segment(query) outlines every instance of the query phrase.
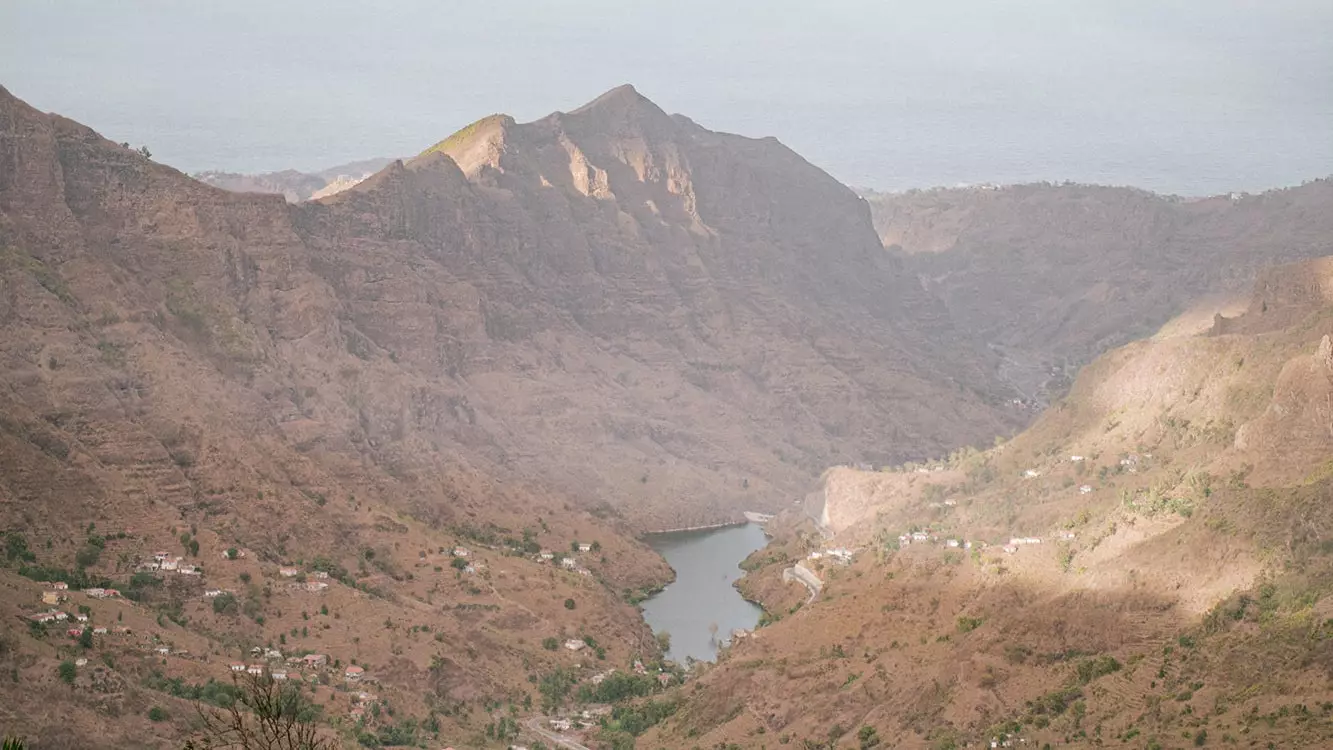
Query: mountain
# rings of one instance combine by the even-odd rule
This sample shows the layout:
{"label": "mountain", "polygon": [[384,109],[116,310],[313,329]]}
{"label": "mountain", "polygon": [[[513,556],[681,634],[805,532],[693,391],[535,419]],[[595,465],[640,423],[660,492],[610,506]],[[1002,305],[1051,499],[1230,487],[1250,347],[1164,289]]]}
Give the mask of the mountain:
{"label": "mountain", "polygon": [[466,425],[431,413],[424,418],[451,425],[460,443],[521,476],[615,506],[641,528],[670,528],[737,518],[741,508],[772,509],[800,496],[823,466],[842,460],[894,461],[966,442],[988,442],[1027,416],[1004,405],[1007,392],[990,378],[994,358],[950,322],[943,308],[879,246],[864,201],[776,141],[712,133],[681,117],[667,115],[632,89],[624,86],[579,109],[522,125],[503,115],[482,119],[405,163],[397,163],[348,191],[294,208],[297,230],[319,260],[314,269],[335,291],[367,357],[394,359],[399,367],[444,375],[437,383],[466,413]]}
{"label": "mountain", "polygon": [[1137,189],[1069,184],[1045,184],[929,190],[867,196],[882,243],[944,301],[958,326],[977,332],[1005,359],[1010,381],[1030,395],[1049,384],[1056,393],[1068,383],[1064,378],[1102,352],[1149,334],[1202,299],[1210,300],[1216,309],[1241,299],[1259,269],[1333,253],[1333,181],[1324,179],[1287,189],[1195,199],[1159,195]]}
{"label": "mountain", "polygon": [[[676,698],[670,718],[640,738],[644,746],[765,746],[773,742],[811,747],[964,747],[1009,742],[1011,747],[1186,746],[1324,747],[1333,735],[1333,615],[1326,603],[1333,592],[1333,475],[1328,457],[1333,454],[1333,259],[1321,258],[1266,270],[1239,315],[1167,326],[1159,334],[1104,354],[1082,370],[1066,396],[1007,444],[890,471],[830,470],[802,513],[790,512],[770,526],[775,542],[746,562],[742,590],[765,605],[768,624],[735,644],[717,665]],[[823,582],[813,602],[788,572],[798,564]],[[841,547],[855,551],[851,564],[808,553]]]}
{"label": "mountain", "polygon": [[393,160],[382,158],[375,158],[352,162],[312,173],[289,170],[258,174],[245,174],[215,171],[205,171],[193,175],[195,179],[213,186],[235,192],[253,192],[282,194],[288,202],[294,203],[324,197],[349,188],[389,164]]}
{"label": "mountain", "polygon": [[[334,196],[292,205],[278,195],[223,191],[156,163],[66,118],[38,112],[0,88],[0,481],[0,615],[3,723],[41,747],[176,747],[191,730],[191,698],[225,702],[229,661],[262,662],[270,672],[309,652],[328,655],[327,667],[300,668],[329,730],[360,743],[412,744],[457,736],[466,747],[497,744],[494,727],[559,698],[595,670],[661,656],[634,603],[671,577],[663,561],[633,536],[646,529],[717,522],[790,504],[824,465],[847,456],[896,461],[1006,432],[1024,419],[990,378],[992,361],[879,245],[864,201],[778,143],[710,132],[622,87],[578,110],[524,125],[493,117]],[[108,632],[67,639],[65,623],[31,620],[54,605]],[[349,664],[366,670],[362,690],[342,678]]]}

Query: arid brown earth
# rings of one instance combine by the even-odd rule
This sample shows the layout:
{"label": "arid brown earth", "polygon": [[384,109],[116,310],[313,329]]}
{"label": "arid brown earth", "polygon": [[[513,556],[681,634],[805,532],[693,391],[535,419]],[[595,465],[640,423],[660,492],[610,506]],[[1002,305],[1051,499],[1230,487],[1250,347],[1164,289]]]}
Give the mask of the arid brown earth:
{"label": "arid brown earth", "polygon": [[[1242,314],[1191,329],[1182,325],[1104,355],[1083,370],[1067,396],[1015,439],[985,452],[960,451],[940,460],[883,472],[833,469],[806,509],[775,524],[776,541],[750,559],[741,588],[765,604],[773,624],[742,640],[680,700],[675,716],[639,741],[646,747],[730,746],[862,747],[864,726],[887,748],[983,747],[994,741],[1037,747],[1326,747],[1333,743],[1333,549],[1333,478],[1333,337],[1330,261],[1321,259],[1268,270]],[[803,606],[803,587],[782,581],[782,570],[800,560],[824,579],[816,602]],[[839,547],[857,550],[853,564],[805,559],[806,552]]]}
{"label": "arid brown earth", "polygon": [[1325,179],[1286,189],[1194,199],[1164,196],[1137,189],[1073,184],[1045,184],[924,190],[867,196],[877,230],[887,249],[945,303],[957,326],[979,334],[1005,361],[1006,379],[1031,396],[1061,392],[1078,368],[1106,350],[1150,334],[1203,299],[1219,306],[1245,296],[1257,273],[1268,266],[1333,254],[1333,181]]}

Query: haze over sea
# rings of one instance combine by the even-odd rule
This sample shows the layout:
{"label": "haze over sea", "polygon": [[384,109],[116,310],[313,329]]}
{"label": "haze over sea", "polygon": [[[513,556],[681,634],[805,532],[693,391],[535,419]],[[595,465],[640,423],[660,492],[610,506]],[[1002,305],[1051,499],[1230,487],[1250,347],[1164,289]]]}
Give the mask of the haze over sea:
{"label": "haze over sea", "polygon": [[1016,3],[958,0],[927,3],[763,0],[720,3],[689,0],[654,4],[590,0],[475,3],[398,2],[368,14],[363,3],[234,1],[213,4],[79,0],[55,3],[20,0],[0,5],[0,83],[36,105],[91,124],[112,139],[150,146],[156,158],[187,171],[316,169],[364,157],[411,155],[482,115],[502,110],[526,121],[628,81],[667,110],[689,112],[706,126],[754,136],[773,135],[849,185],[891,189],[963,183],[1062,180],[1124,184],[1189,195],[1284,186],[1333,173],[1333,2],[1321,1],[1050,0]]}

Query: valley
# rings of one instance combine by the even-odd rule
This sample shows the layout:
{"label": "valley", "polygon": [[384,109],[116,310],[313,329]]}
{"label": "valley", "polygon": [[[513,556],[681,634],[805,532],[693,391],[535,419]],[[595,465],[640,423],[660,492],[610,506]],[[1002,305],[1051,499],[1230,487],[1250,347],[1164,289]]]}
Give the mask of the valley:
{"label": "valley", "polygon": [[581,107],[523,123],[503,114],[482,118],[409,159],[361,162],[319,174],[185,175],[61,115],[41,113],[0,88],[0,726],[35,747],[179,747],[202,731],[199,712],[233,706],[247,683],[295,686],[305,715],[334,746],[684,748],[1319,746],[1333,736],[1328,502],[1333,435],[1333,192],[1327,179],[1262,194],[1189,200],[1072,183],[858,195],[776,140],[714,132],[622,85]]}

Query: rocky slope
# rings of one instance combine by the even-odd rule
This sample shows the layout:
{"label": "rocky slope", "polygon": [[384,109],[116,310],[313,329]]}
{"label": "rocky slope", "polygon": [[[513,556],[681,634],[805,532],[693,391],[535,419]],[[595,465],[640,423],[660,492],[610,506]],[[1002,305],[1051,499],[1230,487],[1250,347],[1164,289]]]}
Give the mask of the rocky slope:
{"label": "rocky slope", "polygon": [[1253,195],[1233,195],[1190,200],[1128,188],[1039,184],[993,188],[941,189],[868,196],[877,231],[886,247],[943,299],[959,325],[982,335],[1006,360],[1012,381],[1028,393],[1037,393],[1047,381],[1057,393],[1068,382],[1061,379],[1105,350],[1155,331],[1166,322],[1205,298],[1217,309],[1245,294],[1257,271],[1271,265],[1333,254],[1333,180],[1317,180],[1301,186]]}
{"label": "rocky slope", "polygon": [[[949,322],[941,306],[883,253],[859,198],[779,144],[708,132],[622,88],[582,109],[524,126],[497,117],[330,198],[290,206],[281,196],[217,190],[0,91],[0,530],[5,534],[0,660],[8,673],[0,721],[39,746],[178,746],[192,711],[187,700],[256,647],[328,654],[330,666],[305,670],[331,731],[365,742],[456,740],[465,747],[503,744],[483,727],[541,702],[545,690],[657,651],[631,601],[669,576],[660,559],[630,535],[645,528],[715,521],[798,497],[817,468],[845,456],[898,459],[1003,432],[1023,418],[1006,410],[987,361]],[[24,625],[47,597],[109,631],[82,646],[58,623]],[[594,540],[566,569],[535,554]],[[369,689],[349,691],[340,671],[352,662],[366,670]],[[159,550],[198,571],[144,569]],[[113,602],[84,591],[111,586],[125,593]],[[570,637],[592,643],[580,654],[557,645]]]}
{"label": "rocky slope", "polygon": [[[1333,619],[1324,599],[1333,592],[1333,552],[1325,541],[1333,527],[1329,455],[1333,455],[1333,308],[1330,304],[1328,258],[1268,270],[1243,314],[1196,327],[1172,326],[1164,334],[1109,352],[1084,369],[1066,397],[1014,440],[985,452],[960,451],[934,462],[883,472],[831,469],[805,511],[776,526],[777,542],[752,558],[743,588],[764,601],[774,623],[741,642],[695,689],[680,696],[676,715],[644,737],[644,746],[732,743],[744,748],[803,741],[807,747],[868,747],[859,731],[889,747],[966,747],[995,741],[1041,747],[1326,746],[1333,738],[1329,640]],[[823,591],[812,605],[800,605],[800,586],[783,582],[782,571],[811,550],[844,546],[857,551],[848,567],[824,557],[803,562],[824,579]]]}
{"label": "rocky slope", "polygon": [[[330,727],[346,735],[480,737],[493,712],[533,699],[528,678],[571,665],[573,653],[546,650],[542,640],[588,637],[617,665],[655,647],[637,611],[624,600],[670,576],[663,562],[619,523],[592,516],[575,497],[495,476],[489,463],[447,443],[450,425],[466,424],[465,407],[436,397],[438,373],[410,370],[372,353],[321,274],[282,197],[219,191],[107,141],[82,125],[35,111],[0,90],[0,446],[0,603],[0,659],[5,671],[0,726],[27,735],[36,747],[178,747],[191,728],[190,686],[228,679],[230,659],[284,666],[248,653],[255,646],[329,655],[325,668],[306,670]],[[92,627],[106,627],[87,649],[65,636],[66,623],[25,626],[25,618],[48,609],[47,593],[72,617],[87,607]],[[383,701],[397,712],[358,719],[340,671],[352,662],[367,670],[365,713]],[[598,543],[570,570],[538,557],[541,548],[567,552],[575,540]],[[201,569],[195,574],[142,570],[159,550]],[[81,588],[121,589],[119,600],[98,599]],[[156,705],[172,718],[155,724],[144,717]],[[430,413],[447,427],[409,427]],[[56,675],[61,661],[71,662],[68,682]],[[227,549],[247,553],[239,560],[222,559]],[[51,583],[64,580],[71,591],[57,594]]]}
{"label": "rocky slope", "polygon": [[482,120],[404,164],[395,164],[350,191],[296,209],[297,230],[319,260],[312,268],[335,290],[368,355],[414,371],[439,374],[440,397],[416,407],[415,419],[453,430],[459,442],[521,476],[619,507],[644,526],[663,528],[718,520],[718,509],[771,508],[800,496],[823,465],[842,460],[890,461],[962,442],[987,441],[1025,417],[1003,405],[1004,390],[991,385],[992,358],[951,324],[943,308],[881,251],[862,200],[777,142],[713,133],[663,111],[626,86],[580,109],[521,126],[503,115]]}

